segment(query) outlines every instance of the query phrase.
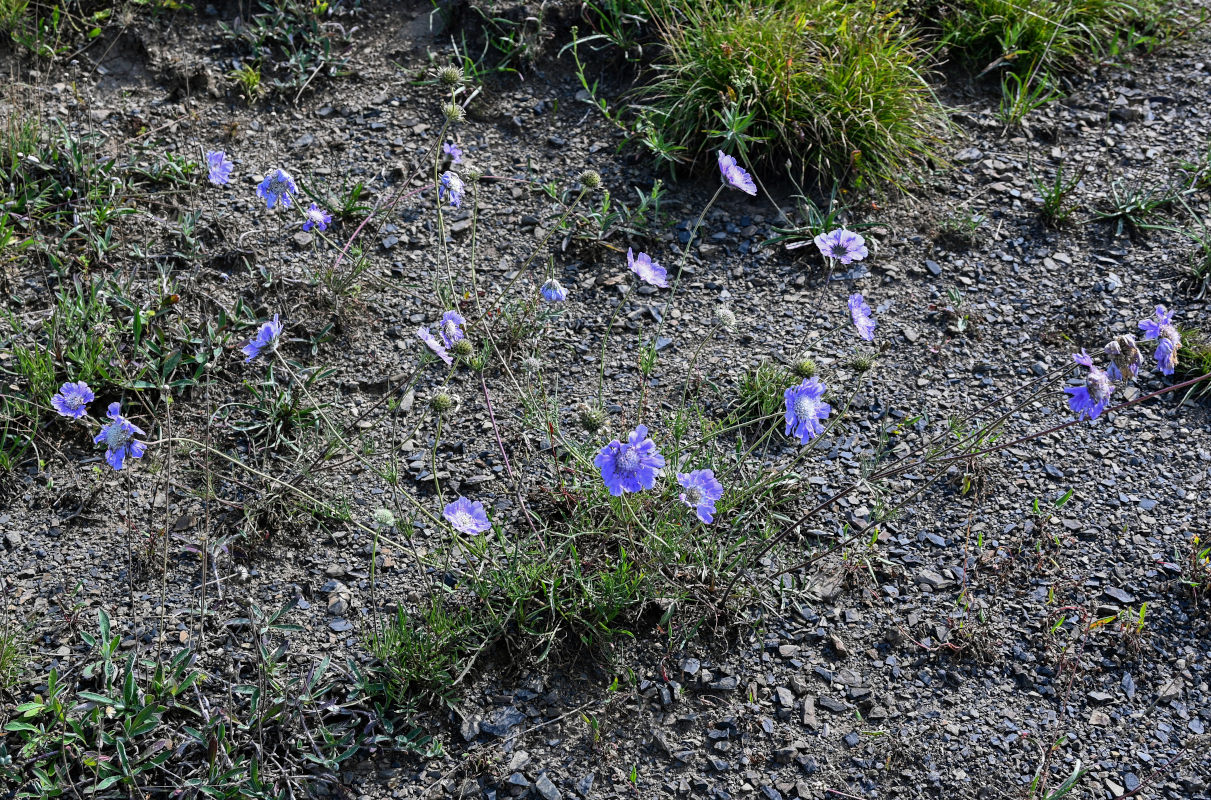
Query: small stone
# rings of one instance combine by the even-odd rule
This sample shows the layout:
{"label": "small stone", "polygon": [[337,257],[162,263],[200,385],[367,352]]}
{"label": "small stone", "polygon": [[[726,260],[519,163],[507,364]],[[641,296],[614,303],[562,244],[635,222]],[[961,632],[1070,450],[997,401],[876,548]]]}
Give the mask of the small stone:
{"label": "small stone", "polygon": [[925,261],[925,265],[928,271],[935,277],[940,276],[942,272],[941,266],[935,261],[927,259]]}
{"label": "small stone", "polygon": [[1128,605],[1135,602],[1135,597],[1121,588],[1113,587],[1106,587],[1103,591],[1104,595],[1124,605]]}
{"label": "small stone", "polygon": [[561,800],[562,795],[558,788],[552,783],[545,773],[538,777],[534,784],[534,788],[544,800]]}

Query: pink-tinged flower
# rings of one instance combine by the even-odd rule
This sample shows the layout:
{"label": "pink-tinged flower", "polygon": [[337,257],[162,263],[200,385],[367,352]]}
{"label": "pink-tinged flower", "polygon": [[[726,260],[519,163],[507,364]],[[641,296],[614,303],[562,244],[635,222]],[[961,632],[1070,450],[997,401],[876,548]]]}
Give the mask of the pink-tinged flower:
{"label": "pink-tinged flower", "polygon": [[871,309],[859,292],[849,296],[848,307],[853,321],[859,333],[860,337],[868,341],[873,341],[874,333],[877,323],[873,320]]}
{"label": "pink-tinged flower", "polygon": [[443,345],[432,335],[427,327],[420,327],[416,334],[428,347],[448,365],[453,365],[453,360]]}

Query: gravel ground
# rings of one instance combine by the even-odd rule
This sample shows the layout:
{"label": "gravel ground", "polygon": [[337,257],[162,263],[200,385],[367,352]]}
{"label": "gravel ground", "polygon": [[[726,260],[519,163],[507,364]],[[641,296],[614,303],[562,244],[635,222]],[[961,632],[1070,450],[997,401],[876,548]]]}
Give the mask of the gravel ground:
{"label": "gravel ground", "polygon": [[[1053,788],[1079,765],[1089,770],[1069,798],[1211,798],[1208,610],[1180,586],[1172,563],[1209,524],[1211,424],[1206,407],[1165,398],[1002,451],[981,464],[978,493],[936,486],[882,527],[877,548],[854,547],[776,580],[815,540],[808,531],[751,574],[763,586],[783,580],[784,590],[739,612],[740,626],[704,617],[701,636],[655,630],[604,652],[534,662],[531,653],[485,653],[452,708],[428,708],[418,716],[446,747],[436,759],[383,755],[356,762],[341,777],[353,797],[1023,798],[1049,747]],[[696,365],[710,395],[725,403],[745,369],[810,353],[824,367],[845,375],[845,354],[817,334],[845,322],[846,296],[860,290],[875,309],[885,353],[852,402],[853,424],[808,459],[809,504],[853,480],[881,425],[927,412],[929,430],[1063,365],[1083,346],[1092,352],[1164,303],[1187,325],[1206,325],[1206,303],[1190,291],[1186,240],[1163,230],[1115,232],[1115,224],[1091,220],[1117,189],[1165,184],[1207,152],[1211,43],[1201,38],[1123,66],[1097,68],[1021,128],[1005,130],[987,88],[951,81],[944,100],[957,109],[948,158],[914,195],[863,203],[872,258],[829,282],[814,250],[762,246],[778,213],[766,199],[724,194],[691,247],[678,300],[644,289],[628,301],[604,371],[613,432],[635,423],[640,342],[664,316],[669,343],[649,392],[675,392],[716,305],[729,305],[741,322],[736,337],[715,336]],[[252,187],[277,164],[322,183],[406,175],[441,123],[436,93],[412,82],[431,50],[444,59],[450,37],[425,30],[429,6],[372,4],[361,16],[347,78],[319,81],[295,104],[276,102],[254,110],[220,96],[226,67],[217,27],[230,9],[141,23],[71,62],[24,72],[45,113],[118,144],[148,128],[182,154],[223,145],[237,163],[232,187],[202,193],[212,260],[189,280],[188,290],[225,308],[241,299],[264,318],[278,311],[286,322],[290,357],[335,368],[322,389],[330,414],[350,417],[373,407],[420,359],[413,331],[436,315],[416,294],[438,262],[428,201],[409,197],[384,228],[365,233],[372,285],[352,303],[316,296],[304,278],[332,249],[264,214]],[[70,665],[84,650],[61,617],[108,609],[127,649],[148,653],[161,634],[175,647],[195,637],[197,558],[174,547],[162,591],[158,566],[129,569],[127,525],[139,536],[166,524],[182,541],[196,536],[208,513],[190,490],[190,470],[168,486],[161,471],[92,472],[100,458],[83,435],[61,424],[60,451],[40,473],[18,476],[0,511],[0,564],[11,589],[4,602],[36,630],[31,674],[10,700],[34,695],[50,667]],[[483,184],[479,238],[481,287],[503,287],[553,221],[554,205],[512,178],[569,181],[591,167],[618,198],[651,187],[654,173],[586,103],[565,57],[487,87],[456,134],[469,162],[502,179]],[[236,681],[252,666],[234,623],[247,599],[273,609],[294,598],[292,657],[365,655],[362,636],[370,611],[370,537],[339,525],[320,536],[305,519],[269,517],[245,521],[246,543],[228,553],[201,664]],[[541,348],[545,380],[559,382],[568,419],[597,386],[601,337],[628,274],[621,253],[631,244],[673,264],[715,186],[713,174],[672,184],[662,207],[665,223],[648,236],[556,249],[553,264],[572,297]],[[478,382],[457,378],[461,423],[443,435],[443,488],[516,512]],[[418,495],[431,497],[429,422],[408,438],[374,413],[362,434],[381,451],[395,447]],[[1060,163],[1081,176],[1072,223],[1056,230],[1043,225],[1031,180]],[[492,399],[516,468],[543,482],[541,432],[528,430],[505,384]],[[347,463],[322,473],[324,489],[366,517],[389,489]],[[376,589],[389,607],[420,592],[408,554],[387,550]],[[1069,415],[1058,392],[1014,415],[1011,435],[1046,429]],[[51,298],[43,276],[21,273],[13,292],[25,314],[47,309]],[[872,516],[872,498],[857,495],[819,525],[823,536]],[[1110,616],[1148,603],[1144,631],[1115,623],[1087,631],[1083,620]],[[469,256],[468,213],[453,217],[450,245],[456,264]],[[1033,499],[1050,502],[1071,488],[1074,497],[1054,514],[1032,515]],[[252,251],[261,274],[224,267],[233,254]],[[984,217],[970,237],[955,236],[947,219]],[[418,526],[414,540],[423,552],[441,545],[441,533]],[[252,375],[234,357],[223,370],[234,387]],[[186,404],[203,410],[232,400],[193,393]],[[404,404],[425,402],[437,379],[425,378]],[[332,338],[311,357],[306,342],[331,325]],[[897,493],[918,488],[911,474],[892,486]],[[790,197],[774,175],[767,182],[775,198]]]}

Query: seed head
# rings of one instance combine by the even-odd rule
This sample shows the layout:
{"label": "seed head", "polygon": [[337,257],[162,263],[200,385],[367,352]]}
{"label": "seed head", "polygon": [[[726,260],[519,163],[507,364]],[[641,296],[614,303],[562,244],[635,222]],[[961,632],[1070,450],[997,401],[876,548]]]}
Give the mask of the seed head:
{"label": "seed head", "polygon": [[466,180],[474,183],[479,181],[483,178],[484,172],[479,166],[470,166],[463,170],[463,174]]}
{"label": "seed head", "polygon": [[456,103],[453,102],[442,105],[442,112],[445,118],[451,123],[461,123],[465,117],[464,109]]}
{"label": "seed head", "polygon": [[542,365],[540,360],[535,357],[531,356],[523,359],[521,363],[522,370],[527,373],[536,373],[540,371]]}
{"label": "seed head", "polygon": [[439,83],[444,86],[451,87],[458,86],[463,82],[464,78],[462,70],[455,66],[445,66],[438,69],[436,76]]}
{"label": "seed head", "polygon": [[796,361],[792,366],[793,373],[798,377],[805,379],[815,376],[818,372],[816,363],[811,358],[803,357]]}
{"label": "seed head", "polygon": [[606,415],[603,409],[598,407],[586,404],[582,404],[579,409],[579,422],[590,434],[595,433],[604,427],[606,420]]}
{"label": "seed head", "polygon": [[383,528],[389,528],[395,525],[396,519],[392,511],[387,508],[379,508],[374,512],[373,517],[375,524]]}
{"label": "seed head", "polygon": [[451,349],[454,354],[459,357],[465,359],[473,355],[474,349],[470,341],[464,338],[454,343]]}
{"label": "seed head", "polygon": [[453,396],[448,393],[443,391],[433,395],[430,400],[430,408],[437,413],[444,413],[452,409],[455,404],[455,400]]}
{"label": "seed head", "polygon": [[714,319],[717,325],[729,332],[735,332],[737,327],[737,320],[735,314],[730,309],[725,306],[715,308]]}
{"label": "seed head", "polygon": [[590,190],[598,188],[601,184],[602,180],[600,174],[594,170],[584,170],[579,177],[579,181],[584,188]]}
{"label": "seed head", "polygon": [[860,374],[867,372],[872,368],[875,362],[875,356],[867,354],[857,354],[849,361],[849,367],[857,373]]}

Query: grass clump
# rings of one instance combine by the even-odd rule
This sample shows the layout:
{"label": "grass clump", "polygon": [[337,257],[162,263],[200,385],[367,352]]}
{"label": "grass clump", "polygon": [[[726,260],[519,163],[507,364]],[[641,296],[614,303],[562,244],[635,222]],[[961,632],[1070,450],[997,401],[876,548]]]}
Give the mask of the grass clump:
{"label": "grass clump", "polygon": [[693,4],[675,4],[668,0],[651,0],[650,18],[660,21],[665,47],[652,82],[641,90],[638,127],[648,148],[671,163],[721,148],[746,163],[777,164],[788,158],[806,171],[859,184],[879,180],[899,186],[930,155],[944,115],[923,77],[924,54],[913,26],[899,15],[873,5],[821,0],[731,3],[708,0]]}
{"label": "grass clump", "polygon": [[1044,0],[1026,3],[1015,0],[959,0],[936,10],[944,43],[963,62],[975,68],[1008,65],[1019,74],[1037,68],[1050,72],[1071,72],[1096,61],[1117,56],[1131,50],[1149,50],[1189,30],[1193,24],[1175,4],[1151,0],[1128,2],[1121,0]]}

